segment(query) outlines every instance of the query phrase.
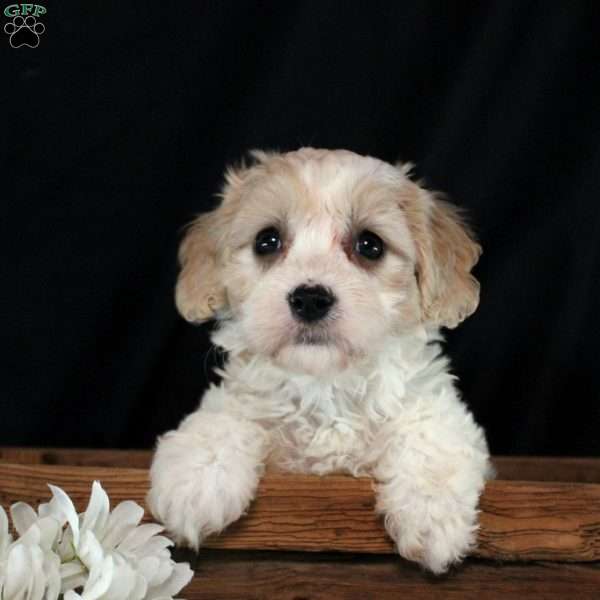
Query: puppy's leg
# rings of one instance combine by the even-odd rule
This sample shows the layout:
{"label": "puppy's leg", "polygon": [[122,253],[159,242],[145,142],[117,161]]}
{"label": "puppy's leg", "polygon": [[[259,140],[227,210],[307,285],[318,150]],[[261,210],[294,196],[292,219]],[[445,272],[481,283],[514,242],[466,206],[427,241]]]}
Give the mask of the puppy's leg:
{"label": "puppy's leg", "polygon": [[151,489],[148,498],[148,504],[154,516],[162,522],[177,541],[197,549],[206,536],[220,531],[243,514],[254,497],[263,468],[267,447],[267,434],[262,428],[252,422],[223,413],[200,409],[185,419],[177,430],[169,432],[159,439],[150,473]]}
{"label": "puppy's leg", "polygon": [[459,561],[474,548],[478,528],[477,505],[486,480],[493,474],[483,433],[463,407],[457,404],[452,411],[435,414],[436,411],[424,410],[420,418],[390,424],[388,431],[378,442],[383,449],[372,473],[378,481],[377,496],[377,510],[385,515],[385,528],[396,543],[400,555],[418,563],[435,573],[443,573],[451,564]]}

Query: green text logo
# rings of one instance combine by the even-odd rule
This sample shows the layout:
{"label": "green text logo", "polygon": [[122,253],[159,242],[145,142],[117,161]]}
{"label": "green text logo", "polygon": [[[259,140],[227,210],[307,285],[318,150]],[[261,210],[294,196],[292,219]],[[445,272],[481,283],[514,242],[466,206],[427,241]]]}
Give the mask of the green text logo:
{"label": "green text logo", "polygon": [[35,17],[41,16],[47,12],[46,8],[44,6],[36,4],[27,4],[12,4],[6,7],[3,14],[7,17],[23,16],[32,15]]}

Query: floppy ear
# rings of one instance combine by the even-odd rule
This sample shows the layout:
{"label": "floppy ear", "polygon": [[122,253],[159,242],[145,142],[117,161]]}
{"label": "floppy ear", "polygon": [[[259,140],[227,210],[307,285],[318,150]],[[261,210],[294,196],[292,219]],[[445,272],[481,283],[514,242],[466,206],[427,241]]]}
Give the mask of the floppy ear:
{"label": "floppy ear", "polygon": [[179,249],[179,260],[181,268],[176,287],[175,297],[177,309],[186,320],[196,323],[201,323],[215,317],[227,305],[227,297],[225,287],[222,281],[222,266],[227,250],[227,239],[231,221],[241,200],[242,187],[250,171],[243,163],[238,167],[231,166],[226,170],[224,188],[219,195],[222,200],[220,205],[212,211],[199,216],[189,226]]}
{"label": "floppy ear", "polygon": [[181,270],[177,281],[175,298],[178,310],[185,319],[191,322],[200,323],[215,317],[216,313],[225,306],[225,290],[220,280],[217,254],[218,238],[217,234],[223,226],[218,208],[215,211],[202,215],[192,222],[180,246],[179,255]]}
{"label": "floppy ear", "polygon": [[461,216],[457,208],[427,192],[420,190],[421,215],[413,230],[417,253],[417,277],[421,295],[422,317],[423,321],[450,328],[454,328],[475,311],[479,302],[479,282],[469,273],[479,259],[481,248]]}

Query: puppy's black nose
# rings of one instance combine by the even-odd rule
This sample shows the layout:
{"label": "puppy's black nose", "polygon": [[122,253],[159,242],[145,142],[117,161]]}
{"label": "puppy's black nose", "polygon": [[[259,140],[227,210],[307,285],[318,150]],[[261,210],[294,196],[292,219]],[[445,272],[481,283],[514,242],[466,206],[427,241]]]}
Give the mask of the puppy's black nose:
{"label": "puppy's black nose", "polygon": [[335,298],[331,292],[321,285],[311,286],[301,285],[291,292],[288,296],[288,302],[294,316],[305,322],[314,322],[326,316],[332,306],[335,302]]}

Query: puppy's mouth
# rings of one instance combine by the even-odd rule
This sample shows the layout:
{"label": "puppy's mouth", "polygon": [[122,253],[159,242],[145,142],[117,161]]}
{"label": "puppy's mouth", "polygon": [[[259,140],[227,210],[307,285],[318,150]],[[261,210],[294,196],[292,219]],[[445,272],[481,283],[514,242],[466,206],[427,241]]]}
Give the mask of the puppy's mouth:
{"label": "puppy's mouth", "polygon": [[273,356],[276,362],[293,371],[313,375],[329,374],[345,369],[353,357],[353,350],[338,333],[324,323],[310,325],[296,326],[282,346]]}
{"label": "puppy's mouth", "polygon": [[329,334],[322,329],[304,327],[297,332],[294,339],[294,344],[299,345],[317,346],[328,345],[331,343],[331,338]]}

